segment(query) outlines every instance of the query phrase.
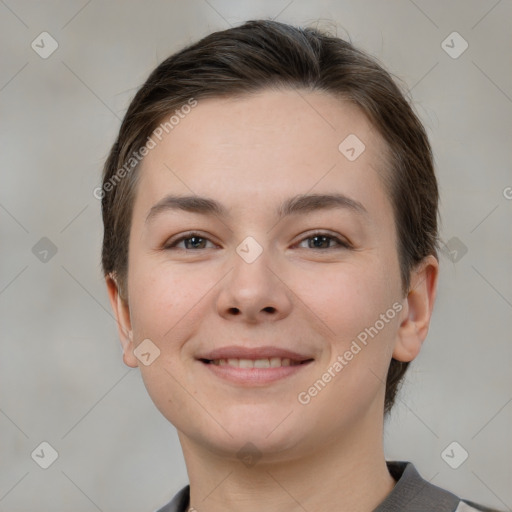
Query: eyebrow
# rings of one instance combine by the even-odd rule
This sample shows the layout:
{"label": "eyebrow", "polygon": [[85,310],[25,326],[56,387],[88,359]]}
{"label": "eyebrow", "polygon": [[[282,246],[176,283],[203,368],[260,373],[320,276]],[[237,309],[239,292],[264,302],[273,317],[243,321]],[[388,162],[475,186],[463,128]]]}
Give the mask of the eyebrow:
{"label": "eyebrow", "polygon": [[[368,215],[368,212],[362,203],[342,194],[309,194],[307,195],[296,195],[286,200],[280,205],[276,211],[276,215],[278,219],[293,215],[303,215],[315,211],[331,209],[347,209],[359,215]],[[227,208],[219,202],[211,198],[196,196],[186,196],[168,195],[152,206],[146,218],[146,224],[163,212],[180,210],[203,215],[214,215],[225,218],[231,217]]]}

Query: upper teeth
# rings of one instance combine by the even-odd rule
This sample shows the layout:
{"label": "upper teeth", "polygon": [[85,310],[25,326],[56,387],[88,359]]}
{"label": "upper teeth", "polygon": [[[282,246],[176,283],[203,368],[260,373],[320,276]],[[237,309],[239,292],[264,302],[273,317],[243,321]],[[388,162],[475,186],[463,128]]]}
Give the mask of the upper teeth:
{"label": "upper teeth", "polygon": [[297,365],[301,362],[292,360],[288,358],[273,357],[271,358],[265,358],[253,360],[249,359],[230,358],[228,359],[217,359],[210,361],[214,364],[219,365],[229,365],[234,367],[247,368],[265,368]]}

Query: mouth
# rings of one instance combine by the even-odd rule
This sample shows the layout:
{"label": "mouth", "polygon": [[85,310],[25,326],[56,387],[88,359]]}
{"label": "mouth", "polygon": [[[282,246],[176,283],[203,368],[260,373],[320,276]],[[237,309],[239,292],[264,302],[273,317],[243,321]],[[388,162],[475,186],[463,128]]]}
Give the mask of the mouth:
{"label": "mouth", "polygon": [[270,358],[247,359],[241,358],[198,359],[206,364],[212,364],[218,366],[228,366],[238,368],[243,368],[247,369],[254,368],[274,368],[296,366],[309,363],[314,359],[299,360],[288,358],[272,357]]}
{"label": "mouth", "polygon": [[202,355],[196,359],[215,376],[242,386],[252,386],[265,385],[296,374],[314,362],[314,358],[291,351],[272,347],[251,348],[235,346],[215,350],[207,354]]}

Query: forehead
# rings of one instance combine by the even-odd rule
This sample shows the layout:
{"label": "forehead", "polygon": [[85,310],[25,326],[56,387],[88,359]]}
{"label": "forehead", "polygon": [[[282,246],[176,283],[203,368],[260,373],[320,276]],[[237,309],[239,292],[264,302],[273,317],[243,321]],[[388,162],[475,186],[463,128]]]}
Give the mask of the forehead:
{"label": "forehead", "polygon": [[166,133],[156,145],[145,157],[142,163],[136,203],[141,203],[148,207],[169,192],[188,195],[195,194],[217,198],[231,205],[248,206],[250,201],[269,205],[273,199],[280,202],[284,198],[297,193],[338,191],[359,195],[361,200],[371,192],[382,200],[383,190],[381,176],[386,170],[386,145],[376,130],[356,105],[323,92],[291,90],[269,90],[239,97],[200,99],[197,105]]}

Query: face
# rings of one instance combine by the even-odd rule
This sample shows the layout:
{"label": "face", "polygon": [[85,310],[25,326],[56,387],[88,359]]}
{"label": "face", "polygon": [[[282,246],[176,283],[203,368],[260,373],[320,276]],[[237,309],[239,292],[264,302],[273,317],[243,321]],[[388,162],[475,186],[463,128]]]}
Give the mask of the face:
{"label": "face", "polygon": [[[125,363],[139,367],[149,394],[163,415],[176,426],[182,438],[229,457],[250,441],[268,457],[284,458],[319,449],[319,445],[343,436],[350,437],[364,424],[381,425],[386,373],[392,355],[405,361],[415,357],[426,331],[410,322],[422,316],[402,294],[392,205],[383,184],[386,145],[358,108],[322,92],[268,91],[241,98],[203,100],[143,159],[136,193],[129,244],[128,305],[120,302],[113,287],[110,295],[120,323]],[[185,196],[209,199],[205,201],[176,201]]]}

